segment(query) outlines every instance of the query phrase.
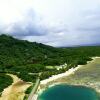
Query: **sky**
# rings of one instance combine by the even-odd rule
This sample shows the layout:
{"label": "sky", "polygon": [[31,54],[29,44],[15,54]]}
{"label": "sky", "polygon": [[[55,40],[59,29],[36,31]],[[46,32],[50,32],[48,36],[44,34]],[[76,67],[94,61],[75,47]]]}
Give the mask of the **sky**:
{"label": "sky", "polygon": [[36,42],[43,43],[47,45],[56,46],[54,47],[68,46],[87,45],[96,44],[100,44],[100,0],[0,0],[0,34],[6,34],[11,35],[15,37],[23,40],[27,40],[32,42]]}

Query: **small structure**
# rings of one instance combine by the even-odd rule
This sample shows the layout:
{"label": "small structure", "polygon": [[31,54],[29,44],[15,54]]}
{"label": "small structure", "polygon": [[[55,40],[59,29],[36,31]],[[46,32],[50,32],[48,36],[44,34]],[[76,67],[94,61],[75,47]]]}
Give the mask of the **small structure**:
{"label": "small structure", "polygon": [[64,64],[59,66],[55,66],[56,69],[59,70],[67,67],[67,63]]}

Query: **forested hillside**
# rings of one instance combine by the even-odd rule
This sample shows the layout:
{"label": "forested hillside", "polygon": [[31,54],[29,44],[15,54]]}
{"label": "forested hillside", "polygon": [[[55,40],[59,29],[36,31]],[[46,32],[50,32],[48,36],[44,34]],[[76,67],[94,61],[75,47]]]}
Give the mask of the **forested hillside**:
{"label": "forested hillside", "polygon": [[[100,56],[100,48],[99,46],[81,47],[60,48],[56,48],[39,43],[34,42],[30,42],[23,40],[19,40],[14,38],[10,36],[5,35],[1,35],[0,38],[0,72],[6,72],[13,73],[17,74],[26,81],[33,81],[33,77],[32,75],[28,75],[28,73],[35,73],[44,72],[45,74],[43,78],[42,76],[42,79],[48,77],[53,74],[60,73],[63,71],[65,71],[72,67],[76,67],[79,64],[86,64],[86,63],[89,59],[90,61],[92,56]],[[68,65],[66,69],[63,69],[57,72],[56,69],[49,69],[45,66],[49,66],[64,65],[62,64],[67,63]],[[38,75],[34,75],[34,80],[37,76]]]}
{"label": "forested hillside", "polygon": [[0,65],[10,67],[18,65],[34,64],[39,63],[44,60],[44,59],[48,57],[51,57],[55,54],[53,53],[57,53],[57,49],[49,46],[44,45],[40,43],[41,44],[34,42],[32,43],[27,41],[19,40],[12,38],[14,37],[3,35],[1,35],[0,38]]}
{"label": "forested hillside", "polygon": [[[6,73],[10,73],[15,74],[24,81],[31,82],[35,83],[35,82],[41,72],[40,80],[45,79],[51,76],[51,75],[58,74],[64,72],[72,67],[75,67],[80,64],[82,65],[87,63],[87,61],[92,60],[91,57],[98,56],[100,56],[100,46],[96,46],[80,47],[58,48],[49,46],[39,43],[26,41],[24,40],[20,40],[16,39],[11,36],[4,35],[0,35],[0,85],[0,93],[2,92],[5,87],[9,86],[12,82],[12,81],[11,77],[7,76]],[[67,66],[59,70],[56,70],[58,69],[54,66],[57,66],[65,64],[66,62],[67,64]],[[46,67],[48,66],[52,66],[52,68]],[[7,82],[5,81],[6,79],[7,81]]]}

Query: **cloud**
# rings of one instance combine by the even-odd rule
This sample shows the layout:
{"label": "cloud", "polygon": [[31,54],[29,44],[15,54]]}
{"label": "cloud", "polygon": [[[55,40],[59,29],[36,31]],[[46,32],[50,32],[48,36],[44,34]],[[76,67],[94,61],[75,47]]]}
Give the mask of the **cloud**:
{"label": "cloud", "polygon": [[24,0],[0,0],[0,30],[1,34],[3,33],[12,35],[15,37],[25,40],[40,42],[46,44],[54,46],[69,46],[76,45],[95,44],[99,44],[100,42],[100,38],[99,40],[100,34],[100,1],[98,0],[74,0],[76,1],[70,0]]}
{"label": "cloud", "polygon": [[39,23],[40,19],[35,13],[34,10],[30,9],[22,16],[24,17],[20,20],[17,20],[13,22],[8,24],[8,25],[5,24],[4,26],[2,23],[1,27],[2,25],[1,32],[8,33],[11,35],[19,37],[22,36],[36,36],[43,35],[47,33],[47,31],[46,27],[45,27]]}

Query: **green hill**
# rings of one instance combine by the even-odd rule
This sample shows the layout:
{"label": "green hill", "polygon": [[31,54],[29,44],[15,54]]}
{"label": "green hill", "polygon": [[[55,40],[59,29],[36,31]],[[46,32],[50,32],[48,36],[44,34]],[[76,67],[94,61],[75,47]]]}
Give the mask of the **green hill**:
{"label": "green hill", "polygon": [[0,65],[5,66],[12,66],[17,65],[32,64],[39,63],[44,60],[44,59],[48,57],[52,57],[54,53],[58,53],[57,52],[56,48],[55,48],[48,46],[44,45],[40,43],[33,42],[33,43],[27,41],[21,40],[16,39],[10,36],[5,35],[1,35],[0,38]]}
{"label": "green hill", "polygon": [[38,75],[29,75],[29,73],[37,73],[45,71],[50,71],[45,67],[48,65],[56,65],[56,64],[60,65],[60,63],[57,59],[59,58],[59,54],[61,51],[60,49],[49,46],[39,43],[33,42],[29,42],[24,40],[20,40],[12,37],[13,36],[3,35],[5,34],[1,35],[0,36],[0,72],[4,73],[5,72],[16,74],[24,80],[27,81],[35,81],[35,80],[37,76]]}
{"label": "green hill", "polygon": [[[87,61],[92,60],[91,57],[98,56],[100,56],[100,46],[95,46],[77,47],[61,48],[57,48],[45,45],[40,43],[25,41],[26,40],[21,40],[14,38],[11,36],[6,35],[2,34],[4,35],[0,35],[0,83],[0,92],[2,92],[2,90],[10,84],[12,83],[12,80],[6,74],[6,73],[10,73],[15,74],[20,78],[25,81],[27,81],[35,83],[36,80],[40,72],[41,74],[40,80],[41,79],[45,79],[51,76],[51,75],[58,74],[64,72],[69,69],[73,67],[75,67],[80,64],[82,65],[87,63]],[[62,64],[67,63],[67,66],[59,70],[57,70],[55,66],[64,65]],[[5,79],[9,81],[4,83],[3,83]],[[50,69],[49,67],[50,65]]]}
{"label": "green hill", "polygon": [[[91,60],[91,57],[94,56],[100,56],[100,46],[96,46],[80,47],[61,48],[57,48],[45,45],[40,43],[25,41],[26,40],[21,40],[14,38],[11,36],[6,35],[2,34],[4,35],[0,35],[0,72],[6,72],[13,73],[17,74],[26,81],[32,81],[33,77],[33,76],[30,75],[30,77],[27,75],[30,73],[36,73],[43,72],[44,74],[42,78],[43,79],[49,77],[50,75],[60,73],[67,70],[72,67],[76,67],[79,64],[86,64],[88,60]],[[66,69],[61,69],[63,70],[58,71],[55,69],[50,69],[45,66],[51,66],[64,65],[62,64],[67,63],[67,65]],[[34,75],[34,80],[36,76],[37,77],[38,76]]]}

